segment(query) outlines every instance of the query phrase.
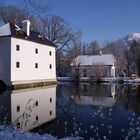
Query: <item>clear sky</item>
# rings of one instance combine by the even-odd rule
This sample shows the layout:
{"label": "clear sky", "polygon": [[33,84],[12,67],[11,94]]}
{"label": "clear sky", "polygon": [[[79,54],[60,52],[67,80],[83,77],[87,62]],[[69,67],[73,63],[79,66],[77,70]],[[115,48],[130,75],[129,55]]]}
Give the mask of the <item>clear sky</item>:
{"label": "clear sky", "polygon": [[[118,39],[128,34],[129,33],[136,32],[140,32],[140,0],[45,0],[50,2],[48,2],[51,7],[50,13],[61,16],[62,17],[75,29],[79,29],[82,31],[83,35],[83,42],[89,43],[94,40],[98,40],[101,44],[107,41],[110,41]],[[21,0],[16,0],[14,1],[18,2]],[[13,0],[9,0],[7,1],[11,1]]]}

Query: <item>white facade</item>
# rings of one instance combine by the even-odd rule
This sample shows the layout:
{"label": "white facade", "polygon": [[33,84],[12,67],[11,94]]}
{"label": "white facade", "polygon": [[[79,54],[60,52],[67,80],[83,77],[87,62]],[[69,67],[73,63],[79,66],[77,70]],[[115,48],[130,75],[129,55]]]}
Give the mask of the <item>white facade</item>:
{"label": "white facade", "polygon": [[[7,85],[11,85],[23,83],[27,83],[49,81],[56,81],[56,60],[55,55],[56,49],[54,46],[50,46],[46,44],[37,43],[29,40],[25,38],[24,39],[11,36],[7,35],[9,36],[0,37],[0,80],[3,80]],[[0,36],[1,36],[2,30],[0,30]]]}
{"label": "white facade", "polygon": [[77,66],[80,68],[80,72],[81,76],[85,77],[94,76],[96,77],[97,72],[97,68],[101,73],[102,70],[102,76],[109,77],[115,77],[115,60],[113,55],[111,54],[103,54],[99,55],[83,55],[77,56],[77,57],[73,59],[72,64],[71,62],[72,71],[74,71]]}
{"label": "white facade", "polygon": [[[12,82],[28,80],[56,80],[56,75],[55,58],[55,49],[56,48],[47,46],[40,44],[38,44],[33,42],[20,39],[12,38],[11,41],[11,80]],[[16,50],[16,46],[19,45],[20,49],[19,51]],[[19,62],[20,67],[18,68],[16,67],[16,63]],[[37,67],[37,69],[35,65],[39,65]],[[36,49],[37,51],[39,53],[36,53]],[[49,54],[51,51],[51,55]],[[51,69],[50,67],[51,64]]]}
{"label": "white facade", "polygon": [[114,64],[111,68],[111,76],[114,77],[115,77],[115,68]]}

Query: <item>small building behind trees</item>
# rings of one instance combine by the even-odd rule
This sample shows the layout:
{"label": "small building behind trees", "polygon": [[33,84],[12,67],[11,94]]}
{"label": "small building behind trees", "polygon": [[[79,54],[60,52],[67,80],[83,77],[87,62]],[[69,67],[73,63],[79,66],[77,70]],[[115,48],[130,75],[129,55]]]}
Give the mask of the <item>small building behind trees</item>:
{"label": "small building behind trees", "polygon": [[115,77],[115,60],[113,55],[111,54],[102,54],[102,53],[99,55],[82,55],[78,56],[75,58],[73,60],[71,64],[72,72],[72,76],[83,77],[89,77],[95,79],[99,79],[105,77]]}
{"label": "small building behind trees", "polygon": [[25,19],[22,23],[24,28],[20,28],[19,26],[9,23],[6,24],[1,27],[0,28],[0,79],[6,83],[6,85],[11,86],[11,85],[15,87],[21,85],[35,85],[52,83],[56,83],[56,61],[55,57],[56,53],[56,48],[54,44],[50,41],[45,38],[38,33],[30,30],[30,21]]}

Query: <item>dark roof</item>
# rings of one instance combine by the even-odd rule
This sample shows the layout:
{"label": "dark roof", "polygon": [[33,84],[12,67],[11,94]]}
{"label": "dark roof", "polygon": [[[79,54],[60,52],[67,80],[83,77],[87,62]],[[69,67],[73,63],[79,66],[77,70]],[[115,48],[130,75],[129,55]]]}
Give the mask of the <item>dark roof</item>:
{"label": "dark roof", "polygon": [[10,24],[11,36],[14,37],[27,40],[41,44],[52,46],[54,46],[55,48],[55,46],[52,42],[47,39],[43,37],[38,33],[34,31],[31,31],[30,29],[30,36],[27,36],[26,32],[25,32],[21,29],[20,31],[18,27],[10,23],[9,26]]}

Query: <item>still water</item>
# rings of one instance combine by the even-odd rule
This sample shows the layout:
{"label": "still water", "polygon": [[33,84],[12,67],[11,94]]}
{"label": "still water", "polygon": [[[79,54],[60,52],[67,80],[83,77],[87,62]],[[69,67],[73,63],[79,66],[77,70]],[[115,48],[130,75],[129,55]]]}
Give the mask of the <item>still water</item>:
{"label": "still water", "polygon": [[85,83],[76,85],[71,83],[62,83],[55,86],[44,87],[32,89],[10,91],[6,91],[0,95],[0,120],[1,124],[7,124],[11,126],[16,129],[25,130],[29,130],[43,134],[48,133],[59,138],[67,136],[79,136],[86,140],[91,140],[96,139],[100,140],[105,139],[116,140],[131,139],[136,140],[140,139],[140,85],[126,85],[104,84],[91,84]]}

